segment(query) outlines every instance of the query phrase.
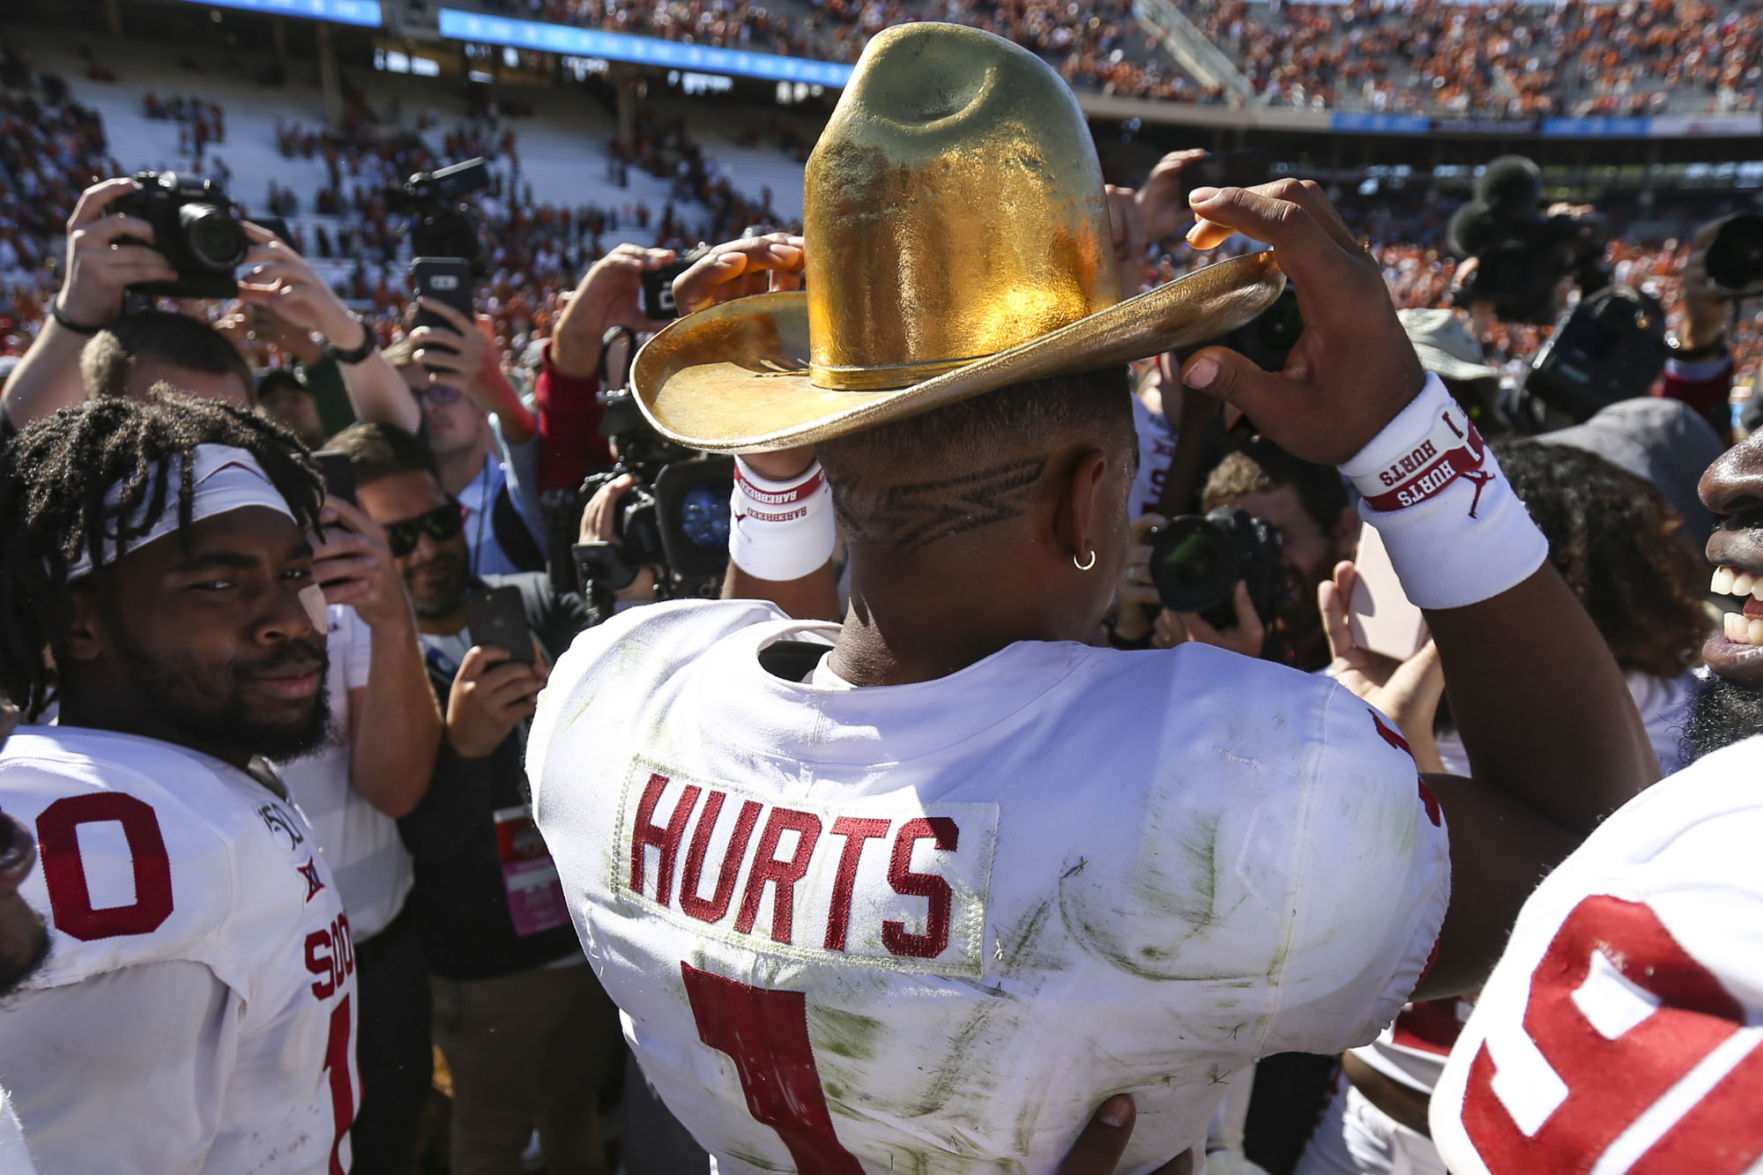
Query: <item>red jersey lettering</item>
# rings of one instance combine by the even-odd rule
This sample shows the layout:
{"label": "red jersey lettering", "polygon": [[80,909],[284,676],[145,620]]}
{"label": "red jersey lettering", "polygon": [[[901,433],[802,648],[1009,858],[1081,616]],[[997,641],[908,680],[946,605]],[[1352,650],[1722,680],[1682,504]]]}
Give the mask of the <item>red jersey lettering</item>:
{"label": "red jersey lettering", "polygon": [[929,899],[929,909],[924,934],[907,933],[903,922],[890,920],[883,924],[883,944],[894,955],[933,959],[941,954],[948,944],[952,891],[947,881],[937,875],[912,872],[910,867],[914,844],[921,839],[932,839],[939,850],[951,852],[958,848],[959,830],[952,818],[932,817],[906,821],[897,836],[888,874],[890,883],[897,893]]}
{"label": "red jersey lettering", "polygon": [[[791,943],[795,885],[806,872],[821,831],[820,819],[811,813],[780,807],[774,809],[762,835],[734,929],[743,934],[752,932],[767,883],[775,885],[771,934],[773,940],[786,945]],[[775,856],[782,834],[791,829],[799,834],[793,855],[786,861],[777,860]]]}

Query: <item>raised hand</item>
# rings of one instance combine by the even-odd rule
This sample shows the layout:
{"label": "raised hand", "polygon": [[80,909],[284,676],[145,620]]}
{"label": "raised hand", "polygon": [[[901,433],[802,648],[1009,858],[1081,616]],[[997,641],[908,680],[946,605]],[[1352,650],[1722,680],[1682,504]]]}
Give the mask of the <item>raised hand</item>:
{"label": "raised hand", "polygon": [[1215,248],[1237,231],[1272,245],[1279,264],[1296,288],[1304,329],[1282,373],[1264,373],[1245,357],[1222,347],[1208,347],[1191,357],[1181,370],[1185,385],[1243,409],[1263,434],[1294,455],[1316,463],[1337,465],[1352,457],[1416,396],[1425,381],[1424,371],[1401,326],[1375,260],[1353,236],[1315,182],[1284,180],[1252,188],[1196,189],[1189,199],[1199,219],[1188,238],[1197,249]]}
{"label": "raised hand", "polygon": [[[124,291],[133,284],[175,280],[177,271],[153,245],[155,235],[149,222],[119,213],[109,214],[106,209],[115,200],[138,189],[136,182],[128,177],[105,180],[84,190],[67,222],[67,275],[58,299],[62,312],[81,326],[102,327],[120,316]],[[143,243],[118,244],[123,237]]]}

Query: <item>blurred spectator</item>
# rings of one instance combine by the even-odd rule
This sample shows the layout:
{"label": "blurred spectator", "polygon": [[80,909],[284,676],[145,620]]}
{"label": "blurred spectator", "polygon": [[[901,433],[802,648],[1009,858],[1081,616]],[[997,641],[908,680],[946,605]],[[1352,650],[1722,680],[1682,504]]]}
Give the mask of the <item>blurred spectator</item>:
{"label": "blurred spectator", "polygon": [[[479,576],[470,571],[458,502],[445,491],[422,441],[393,429],[356,425],[331,440],[352,461],[362,506],[387,530],[419,619],[431,682],[446,711],[445,731],[429,795],[401,824],[416,866],[412,903],[433,977],[435,1035],[453,1079],[451,1162],[454,1173],[514,1172],[536,1127],[548,1173],[600,1175],[605,1169],[598,1132],[597,1093],[621,1052],[617,1014],[587,964],[574,933],[554,866],[531,820],[522,765],[527,720],[552,661],[592,619],[579,597],[556,595],[545,575]],[[495,586],[515,587],[524,603],[533,649],[512,650],[478,645],[466,625],[467,593]]]}

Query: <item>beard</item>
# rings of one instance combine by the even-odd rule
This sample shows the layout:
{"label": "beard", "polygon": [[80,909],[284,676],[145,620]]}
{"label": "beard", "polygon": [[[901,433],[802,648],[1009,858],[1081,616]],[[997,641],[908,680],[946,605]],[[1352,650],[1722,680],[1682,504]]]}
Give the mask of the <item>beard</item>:
{"label": "beard", "polygon": [[1717,676],[1711,676],[1694,699],[1680,741],[1680,750],[1685,766],[1705,755],[1752,736],[1763,732],[1763,691],[1740,685]]}
{"label": "beard", "polygon": [[[262,757],[279,762],[294,760],[323,746],[330,736],[331,721],[326,674],[329,659],[324,641],[291,641],[264,663],[247,668],[233,663],[224,669],[225,689],[204,688],[202,683],[214,674],[152,654],[125,637],[118,637],[119,659],[137,697],[157,725],[175,732],[179,743],[218,757]],[[308,713],[291,720],[268,720],[252,713],[244,690],[248,678],[290,668],[303,671],[313,666],[320,677],[320,688],[314,696]]]}
{"label": "beard", "polygon": [[[415,614],[422,619],[441,619],[453,615],[461,608],[468,584],[467,561],[452,551],[441,551],[426,563],[407,566],[404,573],[408,592]],[[414,572],[431,570],[440,574],[431,586],[419,589],[414,582]]]}

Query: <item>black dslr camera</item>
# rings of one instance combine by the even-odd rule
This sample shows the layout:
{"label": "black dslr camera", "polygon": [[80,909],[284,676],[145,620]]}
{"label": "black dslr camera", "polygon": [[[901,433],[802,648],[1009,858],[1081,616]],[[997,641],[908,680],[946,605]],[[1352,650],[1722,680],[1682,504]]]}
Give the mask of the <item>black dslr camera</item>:
{"label": "black dslr camera", "polygon": [[600,394],[605,407],[600,430],[616,444],[619,459],[610,470],[590,475],[582,484],[579,498],[584,504],[607,483],[628,472],[636,482],[619,500],[614,525],[616,542],[579,544],[571,548],[583,590],[591,583],[615,591],[628,585],[644,565],[666,569],[657,591],[670,598],[715,594],[727,564],[734,461],[729,457],[700,454],[668,441],[653,429],[627,390]]}
{"label": "black dslr camera", "polygon": [[1232,597],[1236,583],[1244,582],[1257,614],[1265,624],[1271,620],[1286,585],[1281,537],[1270,524],[1240,508],[1218,507],[1205,515],[1178,515],[1157,531],[1152,543],[1149,572],[1164,607],[1177,612],[1196,612],[1215,629],[1236,628],[1237,619]]}
{"label": "black dslr camera", "polygon": [[[142,283],[129,288],[134,294],[200,298],[230,298],[238,294],[235,272],[244,261],[251,244],[223,188],[215,181],[163,172],[137,172],[138,191],[120,196],[109,205],[111,211],[143,219],[153,226],[155,248],[179,274],[174,281]],[[118,239],[118,244],[146,244],[127,237]]]}
{"label": "black dslr camera", "polygon": [[473,277],[483,277],[485,267],[476,218],[464,197],[488,188],[492,182],[487,162],[478,157],[431,172],[413,173],[403,185],[385,188],[384,194],[388,209],[411,217],[409,232],[413,257],[464,258],[470,263]]}

